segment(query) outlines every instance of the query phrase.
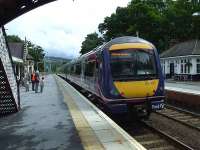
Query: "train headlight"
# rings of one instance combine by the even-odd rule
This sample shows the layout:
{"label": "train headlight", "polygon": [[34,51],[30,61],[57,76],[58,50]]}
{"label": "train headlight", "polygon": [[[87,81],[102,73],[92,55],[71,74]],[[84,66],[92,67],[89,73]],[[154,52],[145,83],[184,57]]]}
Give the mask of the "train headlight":
{"label": "train headlight", "polygon": [[162,86],[161,85],[158,89],[158,93],[162,95],[163,93],[164,95],[165,90],[164,92],[164,87]]}
{"label": "train headlight", "polygon": [[111,89],[110,93],[113,95],[118,96],[120,94],[116,88],[112,88],[114,89]]}
{"label": "train headlight", "polygon": [[162,91],[163,93],[164,89],[161,85],[159,89],[161,93]]}

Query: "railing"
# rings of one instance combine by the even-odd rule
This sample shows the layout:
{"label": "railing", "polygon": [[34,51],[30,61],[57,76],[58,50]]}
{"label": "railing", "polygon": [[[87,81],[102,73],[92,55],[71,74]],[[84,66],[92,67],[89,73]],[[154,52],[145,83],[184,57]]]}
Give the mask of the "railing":
{"label": "railing", "polygon": [[17,79],[14,71],[12,59],[7,42],[5,38],[6,38],[6,34],[4,28],[2,28],[4,27],[0,28],[0,69],[0,83],[2,88],[0,90],[0,115],[4,115],[18,111],[20,107],[19,94],[19,88],[17,83]]}
{"label": "railing", "polygon": [[12,66],[12,70],[15,80],[16,85],[17,83],[17,96],[18,100],[17,105],[18,103],[18,109],[20,109],[20,94],[19,83],[17,79],[16,72],[15,73],[14,65],[11,54],[8,44],[7,40],[6,39],[6,33],[4,27],[2,27],[3,34],[5,38],[5,42],[6,44],[7,50],[10,60]]}

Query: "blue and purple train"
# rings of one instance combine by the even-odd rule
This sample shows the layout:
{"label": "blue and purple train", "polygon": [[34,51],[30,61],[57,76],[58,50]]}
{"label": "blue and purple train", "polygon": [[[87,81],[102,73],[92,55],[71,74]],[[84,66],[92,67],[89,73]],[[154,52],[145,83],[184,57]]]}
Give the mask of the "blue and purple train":
{"label": "blue and purple train", "polygon": [[67,64],[66,73],[67,79],[88,91],[94,94],[101,99],[98,100],[112,113],[115,114],[131,112],[137,112],[138,114],[142,114],[149,115],[153,110],[162,109],[164,106],[164,78],[162,72],[158,53],[154,45],[140,38],[136,37],[124,36],[126,37],[122,37],[116,38],[89,52],[83,55]]}

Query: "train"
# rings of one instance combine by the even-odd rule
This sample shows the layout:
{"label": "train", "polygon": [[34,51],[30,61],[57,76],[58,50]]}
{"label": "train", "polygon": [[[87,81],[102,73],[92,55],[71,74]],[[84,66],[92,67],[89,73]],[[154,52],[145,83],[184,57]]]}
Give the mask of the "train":
{"label": "train", "polygon": [[65,69],[66,78],[70,81],[98,97],[98,101],[110,112],[113,114],[118,114],[135,113],[139,116],[149,116],[153,110],[159,110],[164,108],[164,102],[165,98],[164,89],[164,78],[161,67],[160,62],[159,56],[157,50],[153,44],[143,39],[137,37],[127,36],[126,36],[113,39],[110,41],[73,60],[66,65],[64,71]]}

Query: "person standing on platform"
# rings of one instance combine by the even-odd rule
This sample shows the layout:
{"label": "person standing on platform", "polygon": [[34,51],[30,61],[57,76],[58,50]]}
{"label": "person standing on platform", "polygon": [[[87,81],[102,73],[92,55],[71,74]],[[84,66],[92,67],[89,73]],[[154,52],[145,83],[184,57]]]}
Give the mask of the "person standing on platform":
{"label": "person standing on platform", "polygon": [[40,79],[39,76],[39,71],[37,70],[35,74],[35,93],[38,93],[38,88]]}
{"label": "person standing on platform", "polygon": [[32,72],[31,77],[32,87],[32,91],[36,90],[35,89],[35,72],[33,70],[33,74]]}
{"label": "person standing on platform", "polygon": [[40,92],[42,93],[43,92],[44,84],[44,77],[42,77],[42,79],[40,81]]}

